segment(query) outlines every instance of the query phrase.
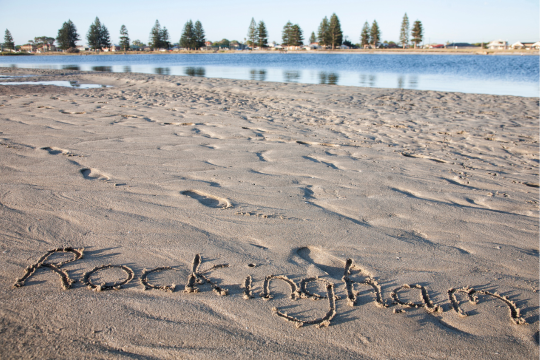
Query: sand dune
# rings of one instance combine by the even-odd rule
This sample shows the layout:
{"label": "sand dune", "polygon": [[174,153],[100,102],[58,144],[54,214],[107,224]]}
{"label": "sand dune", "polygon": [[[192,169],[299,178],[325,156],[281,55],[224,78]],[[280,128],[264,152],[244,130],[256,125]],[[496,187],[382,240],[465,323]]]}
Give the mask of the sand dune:
{"label": "sand dune", "polygon": [[424,358],[538,358],[539,274],[538,255],[539,101],[531,98],[391,89],[375,89],[152,75],[4,69],[5,74],[35,74],[34,80],[73,80],[110,85],[114,87],[82,90],[40,86],[3,86],[0,95],[0,268],[0,358],[218,358]]}

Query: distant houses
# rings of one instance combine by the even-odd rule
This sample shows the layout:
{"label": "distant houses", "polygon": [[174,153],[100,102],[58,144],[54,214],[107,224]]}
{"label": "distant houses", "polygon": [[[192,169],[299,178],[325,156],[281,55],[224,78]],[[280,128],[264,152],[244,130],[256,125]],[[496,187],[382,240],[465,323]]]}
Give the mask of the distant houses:
{"label": "distant houses", "polygon": [[513,49],[523,49],[527,50],[536,49],[536,50],[540,49],[540,42],[532,43],[534,42],[517,42],[511,45],[512,50]]}

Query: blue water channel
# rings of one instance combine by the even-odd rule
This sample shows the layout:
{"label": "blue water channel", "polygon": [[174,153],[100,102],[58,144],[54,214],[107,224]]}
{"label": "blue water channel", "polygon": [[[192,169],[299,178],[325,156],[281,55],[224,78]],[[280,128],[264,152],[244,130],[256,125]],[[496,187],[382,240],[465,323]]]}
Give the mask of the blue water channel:
{"label": "blue water channel", "polygon": [[0,57],[0,67],[34,68],[43,69],[65,69],[89,71],[124,72],[248,80],[280,82],[286,82],[384,88],[396,88],[535,97],[539,97],[540,89],[540,57],[535,55],[520,56],[508,55],[495,56],[491,55],[443,55],[379,54],[225,54],[214,54],[112,55],[8,56]]}

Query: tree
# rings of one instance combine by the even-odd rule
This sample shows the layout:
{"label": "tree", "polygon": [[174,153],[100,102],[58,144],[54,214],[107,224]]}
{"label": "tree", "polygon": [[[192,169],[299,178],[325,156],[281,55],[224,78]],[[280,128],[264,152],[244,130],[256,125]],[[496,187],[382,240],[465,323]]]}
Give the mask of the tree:
{"label": "tree", "polygon": [[339,20],[336,14],[334,13],[331,17],[329,26],[328,31],[328,37],[330,41],[330,45],[331,45],[333,50],[334,49],[342,45],[343,38],[343,34],[341,28]]}
{"label": "tree", "polygon": [[321,23],[318,29],[318,37],[319,45],[324,46],[330,45],[329,32],[329,23],[327,17],[325,17],[321,22]]}
{"label": "tree", "polygon": [[292,30],[292,24],[289,20],[284,27],[282,33],[282,45],[285,46],[289,46],[290,42],[291,42]]}
{"label": "tree", "polygon": [[102,25],[100,37],[101,37],[101,46],[104,47],[110,47],[111,45],[109,32],[105,25]]}
{"label": "tree", "polygon": [[411,41],[415,44],[415,48],[417,47],[420,42],[422,42],[423,38],[423,30],[422,23],[418,20],[416,20],[413,25],[412,31],[411,33],[412,37]]}
{"label": "tree", "polygon": [[403,18],[400,33],[400,42],[403,48],[409,43],[409,20],[407,15],[406,12]]}
{"label": "tree", "polygon": [[76,41],[80,40],[77,30],[74,24],[71,20],[66,21],[68,22],[64,22],[64,23],[61,29],[59,29],[58,34],[56,39],[58,43],[60,49],[65,50],[76,47]]}
{"label": "tree", "polygon": [[150,33],[149,46],[155,49],[158,49],[162,47],[162,43],[161,39],[162,35],[162,30],[160,24],[158,20],[157,19]]}
{"label": "tree", "polygon": [[130,41],[128,31],[125,25],[122,25],[120,29],[120,46],[123,51],[125,51],[129,50],[130,46]]}
{"label": "tree", "polygon": [[184,30],[180,39],[180,47],[188,49],[193,49],[195,48],[194,35],[194,28],[193,24],[191,20],[189,20],[184,26]]}
{"label": "tree", "polygon": [[4,38],[4,42],[3,47],[7,49],[14,50],[15,48],[15,46],[12,35],[8,29],[6,29]]}
{"label": "tree", "polygon": [[260,21],[258,27],[257,31],[258,33],[258,39],[257,44],[260,48],[264,48],[268,47],[268,35],[264,21]]}
{"label": "tree", "polygon": [[159,48],[164,48],[168,50],[170,48],[169,33],[166,27],[163,27],[163,28],[160,33],[159,46]]}
{"label": "tree", "polygon": [[195,49],[199,49],[205,46],[206,39],[205,38],[205,33],[202,24],[198,19],[195,23],[194,29]]}
{"label": "tree", "polygon": [[247,42],[249,46],[253,48],[258,38],[258,34],[256,22],[255,21],[253,17],[250,24],[250,25],[248,29],[248,33],[247,36],[248,40]]}
{"label": "tree", "polygon": [[88,43],[93,50],[98,50],[104,47],[110,47],[110,38],[108,30],[100,21],[97,16],[94,23],[90,25],[87,35],[87,39]]}
{"label": "tree", "polygon": [[295,46],[302,46],[304,38],[303,37],[303,33],[301,29],[298,24],[296,24],[292,26],[292,28],[290,40],[290,45]]}
{"label": "tree", "polygon": [[312,44],[316,42],[317,42],[317,40],[316,36],[314,32],[312,32],[312,33],[309,40],[310,42],[310,44]]}
{"label": "tree", "polygon": [[381,33],[380,35],[380,30],[376,21],[377,20],[374,20],[370,31],[370,43],[375,47],[377,47],[377,44],[380,43]]}
{"label": "tree", "polygon": [[370,30],[368,22],[366,21],[362,28],[360,41],[362,46],[364,47],[370,44]]}

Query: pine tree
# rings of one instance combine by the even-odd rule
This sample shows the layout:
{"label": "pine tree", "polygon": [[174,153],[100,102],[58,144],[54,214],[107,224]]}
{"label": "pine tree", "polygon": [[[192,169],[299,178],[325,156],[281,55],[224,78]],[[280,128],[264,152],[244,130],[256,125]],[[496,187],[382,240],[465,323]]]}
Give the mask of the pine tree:
{"label": "pine tree", "polygon": [[331,17],[328,31],[328,35],[332,49],[334,49],[342,45],[343,38],[343,34],[341,28],[339,20],[336,14],[334,13]]}
{"label": "pine tree", "polygon": [[155,24],[151,30],[149,42],[149,46],[153,48],[154,49],[159,49],[161,46],[161,40],[162,30],[160,24],[158,20],[156,20]]}
{"label": "pine tree", "polygon": [[258,34],[256,22],[255,21],[253,17],[252,19],[248,29],[248,35],[247,33],[248,42],[247,40],[248,46],[249,46],[253,48],[258,38]]}
{"label": "pine tree", "polygon": [[258,27],[257,32],[258,30],[258,39],[257,44],[260,48],[264,48],[268,47],[268,35],[264,21],[260,21]]}
{"label": "pine tree", "polygon": [[206,43],[205,37],[205,33],[201,22],[197,20],[195,23],[194,29],[195,49],[199,49],[205,46],[205,41]]}
{"label": "pine tree", "polygon": [[409,43],[409,20],[407,15],[405,12],[402,22],[400,34],[400,42],[403,48]]}
{"label": "pine tree", "polygon": [[109,32],[105,25],[102,25],[101,30],[100,36],[101,40],[101,46],[107,48],[111,46],[110,37]]}
{"label": "pine tree", "polygon": [[422,23],[418,20],[416,20],[413,25],[412,31],[411,33],[412,37],[411,41],[415,44],[415,48],[417,47],[420,42],[422,42],[423,38],[423,28]]}
{"label": "pine tree", "polygon": [[7,49],[14,50],[15,48],[15,46],[12,35],[8,29],[6,29],[4,38],[4,42],[3,47]]}
{"label": "pine tree", "polygon": [[366,21],[362,28],[360,42],[361,40],[361,45],[364,47],[370,43],[370,28],[368,22]]}
{"label": "pine tree", "polygon": [[170,48],[169,33],[166,27],[163,27],[163,28],[160,33],[160,41],[159,48],[164,48],[168,50]]}
{"label": "pine tree", "polygon": [[329,32],[329,23],[327,17],[325,17],[321,22],[321,23],[318,30],[318,37],[319,45],[324,46],[330,45]]}
{"label": "pine tree", "polygon": [[312,33],[309,40],[310,42],[310,44],[312,44],[316,42],[317,42],[317,40],[316,36],[314,32],[312,32]]}
{"label": "pine tree", "polygon": [[90,47],[95,50],[99,50],[103,47],[102,42],[102,26],[100,21],[98,17],[96,17],[95,21],[90,26],[87,35],[87,40]]}
{"label": "pine tree", "polygon": [[289,41],[291,46],[302,46],[304,38],[303,37],[303,33],[301,29],[298,24],[296,24],[292,26],[291,31],[291,36]]}
{"label": "pine tree", "polygon": [[372,45],[376,48],[378,43],[380,43],[380,38],[381,38],[380,34],[380,30],[376,21],[377,20],[374,20],[370,31],[370,41]]}
{"label": "pine tree", "polygon": [[130,46],[130,41],[128,33],[128,31],[125,25],[122,25],[120,31],[120,46],[123,51],[125,51],[129,50]]}
{"label": "pine tree", "polygon": [[289,46],[292,41],[291,37],[292,35],[292,27],[293,25],[289,20],[284,27],[282,33],[282,45],[285,46]]}
{"label": "pine tree", "polygon": [[58,43],[60,49],[65,50],[76,47],[76,41],[80,40],[77,30],[74,24],[71,20],[66,21],[68,22],[64,22],[64,23],[61,29],[59,29],[58,34],[56,39]]}
{"label": "pine tree", "polygon": [[195,48],[194,43],[194,29],[193,24],[191,20],[190,20],[184,25],[184,30],[180,39],[180,47],[188,49],[192,49]]}

